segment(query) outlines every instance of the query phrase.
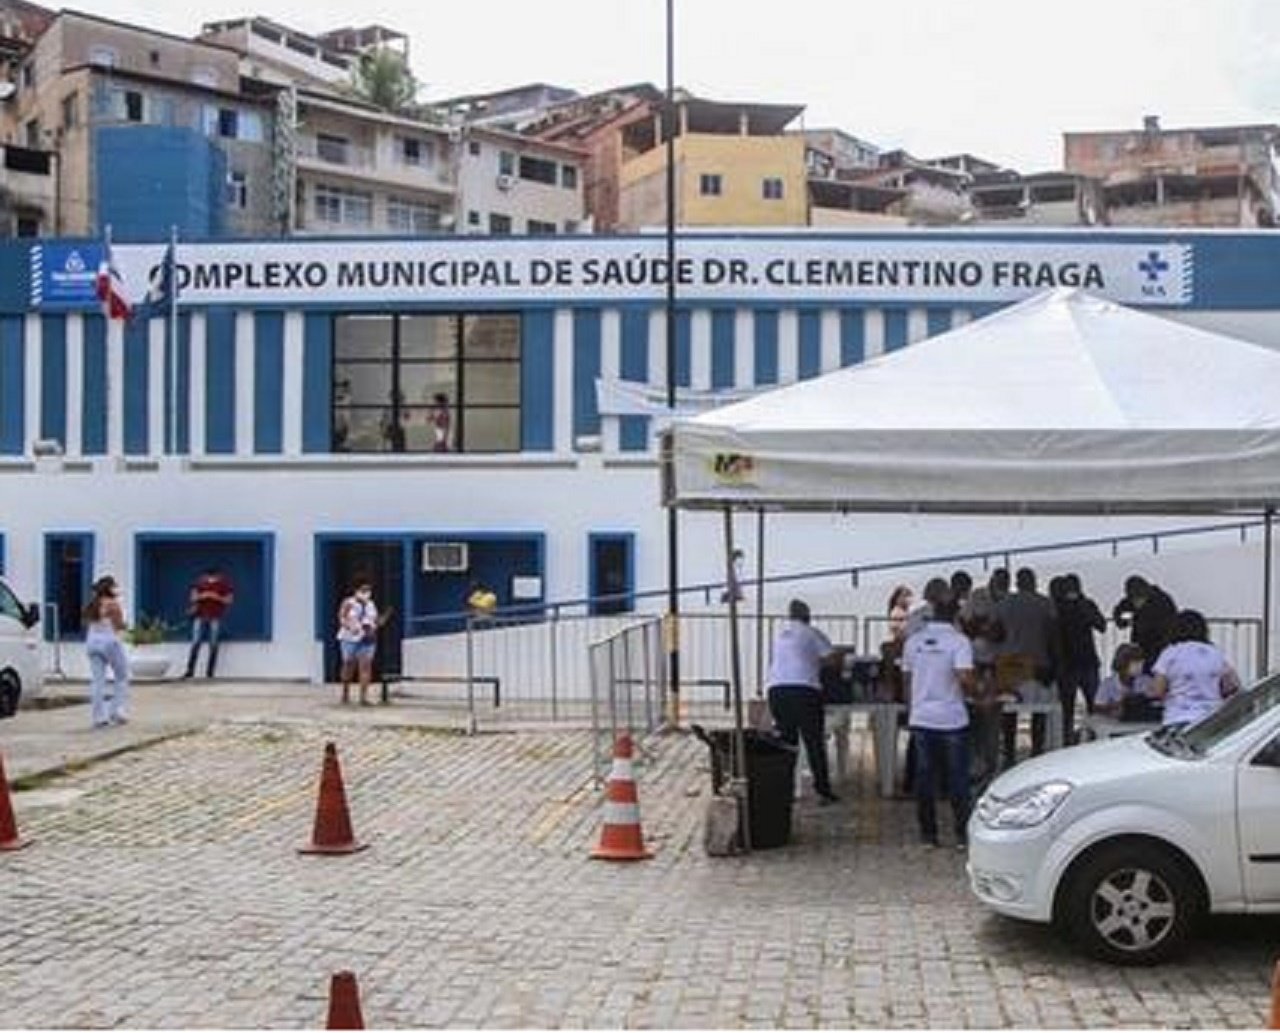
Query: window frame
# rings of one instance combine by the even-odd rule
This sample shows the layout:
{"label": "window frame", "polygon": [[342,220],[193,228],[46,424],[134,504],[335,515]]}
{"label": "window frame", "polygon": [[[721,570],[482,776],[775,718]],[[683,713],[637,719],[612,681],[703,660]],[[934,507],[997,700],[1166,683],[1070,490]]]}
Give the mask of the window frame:
{"label": "window frame", "polygon": [[723,196],[723,175],[719,173],[699,173],[699,195],[705,197],[718,197]]}
{"label": "window frame", "polygon": [[241,211],[248,209],[248,174],[245,170],[231,169],[227,173],[226,187],[227,186],[226,202],[228,206]]}
{"label": "window frame", "polygon": [[[403,387],[406,369],[442,368],[452,372],[454,388],[449,401],[452,446],[448,455],[512,455],[524,452],[524,375],[523,316],[517,312],[493,310],[430,312],[394,309],[381,311],[363,310],[337,313],[332,316],[332,352],[329,383],[336,388],[341,368],[352,366],[390,367],[389,404],[366,403],[338,405],[335,391],[330,403],[330,452],[335,455],[435,455],[433,448],[388,447],[372,449],[338,448],[337,412],[378,412],[380,421],[394,428],[403,426],[403,414],[431,408],[425,401],[405,402]],[[345,317],[391,319],[391,344],[387,356],[348,358],[339,354],[340,321]],[[402,326],[407,319],[438,319],[452,321],[455,346],[452,354],[442,357],[404,356]],[[466,447],[467,415],[478,412],[510,411],[516,415],[516,437],[512,447],[492,449]],[[508,358],[467,355],[468,321],[478,319],[508,319],[514,321],[515,355]],[[468,401],[467,373],[504,365],[512,366],[515,372],[511,402]]]}
{"label": "window frame", "polygon": [[[319,182],[312,187],[312,211],[318,221],[330,225],[346,227],[373,227],[373,193]],[[362,203],[367,206],[367,217],[361,221],[349,217],[353,203]],[[322,208],[327,208],[336,204],[338,218],[334,219],[320,212]]]}
{"label": "window frame", "polygon": [[762,200],[779,201],[784,200],[785,194],[784,180],[780,177],[774,176],[767,176],[762,179]]}

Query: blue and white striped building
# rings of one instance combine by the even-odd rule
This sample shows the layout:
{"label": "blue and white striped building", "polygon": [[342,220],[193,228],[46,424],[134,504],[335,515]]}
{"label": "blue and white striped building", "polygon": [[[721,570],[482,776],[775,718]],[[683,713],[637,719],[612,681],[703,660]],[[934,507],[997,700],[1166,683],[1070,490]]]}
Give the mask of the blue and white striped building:
{"label": "blue and white striped building", "polygon": [[[396,612],[393,635],[441,629],[429,618],[459,610],[471,579],[488,582],[504,603],[559,600],[663,586],[665,536],[648,404],[660,400],[667,375],[663,241],[647,238],[442,238],[178,244],[181,291],[174,335],[163,315],[107,324],[92,293],[102,245],[92,241],[10,242],[0,249],[0,565],[20,593],[60,607],[63,637],[77,636],[76,612],[92,576],[110,570],[122,580],[129,609],[183,624],[188,581],[209,564],[229,571],[238,588],[224,663],[229,674],[320,677],[338,595],[357,570],[369,571]],[[910,345],[1050,286],[1076,286],[1210,329],[1280,348],[1280,237],[1265,232],[915,232],[838,234],[704,234],[680,240],[675,381],[691,396],[740,393],[813,376]],[[992,540],[990,527],[863,519],[856,544],[838,519],[812,517],[779,536],[770,570],[913,555]],[[691,581],[719,577],[714,521],[687,517],[682,561]],[[141,296],[165,245],[116,247],[126,290]],[[440,392],[449,411],[448,452],[433,447]],[[999,533],[1052,537],[1011,525]]]}

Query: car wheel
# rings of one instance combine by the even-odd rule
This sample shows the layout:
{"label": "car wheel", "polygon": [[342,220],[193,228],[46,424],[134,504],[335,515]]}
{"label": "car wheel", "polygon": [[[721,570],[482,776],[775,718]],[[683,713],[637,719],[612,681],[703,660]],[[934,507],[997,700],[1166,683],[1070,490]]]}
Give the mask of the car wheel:
{"label": "car wheel", "polygon": [[16,714],[21,694],[21,684],[17,675],[10,670],[0,671],[0,718],[12,717]]}
{"label": "car wheel", "polygon": [[1148,842],[1128,842],[1104,847],[1088,858],[1073,875],[1061,904],[1061,917],[1070,934],[1085,951],[1102,960],[1125,965],[1151,965],[1167,959],[1183,947],[1204,908],[1196,881],[1184,862],[1165,849]]}

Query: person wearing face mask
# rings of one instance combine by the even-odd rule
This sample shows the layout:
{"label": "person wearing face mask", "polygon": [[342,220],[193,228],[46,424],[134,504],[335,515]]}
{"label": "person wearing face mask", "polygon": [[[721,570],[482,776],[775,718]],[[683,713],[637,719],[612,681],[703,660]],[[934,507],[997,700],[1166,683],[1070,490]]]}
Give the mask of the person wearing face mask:
{"label": "person wearing face mask", "polygon": [[1154,678],[1144,672],[1144,657],[1140,648],[1127,642],[1116,649],[1111,667],[1112,673],[1099,684],[1094,701],[1094,712],[1120,720],[1141,721],[1159,720]]}
{"label": "person wearing face mask", "polygon": [[1100,633],[1106,630],[1105,618],[1094,601],[1084,593],[1079,575],[1070,573],[1059,579],[1060,591],[1054,600],[1057,609],[1061,665],[1058,674],[1058,691],[1064,717],[1064,736],[1067,743],[1074,741],[1076,700],[1077,692],[1083,694],[1088,712],[1093,710],[1099,683],[1100,663],[1095,641],[1095,632]]}
{"label": "person wearing face mask", "polygon": [[1112,615],[1118,628],[1130,628],[1130,641],[1142,650],[1146,672],[1151,673],[1153,664],[1171,640],[1172,626],[1179,610],[1172,597],[1158,586],[1137,575],[1127,577],[1124,586],[1124,595],[1114,608]]}
{"label": "person wearing face mask", "polygon": [[361,578],[355,584],[353,593],[343,600],[339,608],[337,637],[341,654],[342,704],[348,703],[350,682],[354,677],[358,678],[360,705],[368,705],[368,691],[376,647],[377,633],[380,623],[377,606],[373,601],[371,581]]}

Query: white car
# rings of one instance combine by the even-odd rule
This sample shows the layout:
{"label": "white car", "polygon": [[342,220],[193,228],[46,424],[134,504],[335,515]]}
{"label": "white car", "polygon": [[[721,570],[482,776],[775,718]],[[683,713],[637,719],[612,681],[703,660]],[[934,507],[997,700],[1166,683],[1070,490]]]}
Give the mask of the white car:
{"label": "white car", "polygon": [[24,605],[6,583],[0,578],[0,718],[12,716],[16,711],[22,695],[37,696],[42,686],[42,668],[40,644],[35,628],[39,620],[39,608],[37,604]]}
{"label": "white car", "polygon": [[972,890],[984,904],[1003,914],[1036,922],[1055,922],[1092,955],[1121,964],[1152,964],[1167,958],[1183,945],[1203,913],[1280,914],[1280,678],[1277,674],[1228,700],[1216,713],[1193,725],[1092,743],[1047,754],[1013,768],[995,780],[979,800],[969,824],[969,876]]}

